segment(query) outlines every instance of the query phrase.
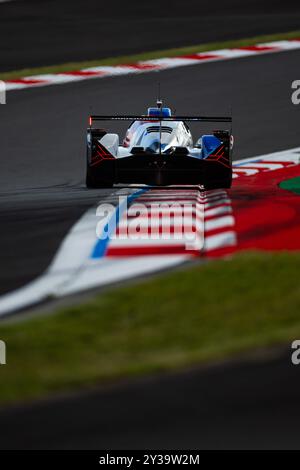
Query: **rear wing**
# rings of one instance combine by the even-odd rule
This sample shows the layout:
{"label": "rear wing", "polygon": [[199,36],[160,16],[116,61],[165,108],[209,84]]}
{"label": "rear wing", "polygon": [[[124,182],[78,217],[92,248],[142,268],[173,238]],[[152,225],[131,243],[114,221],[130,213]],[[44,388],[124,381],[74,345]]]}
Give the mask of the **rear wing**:
{"label": "rear wing", "polygon": [[197,122],[217,122],[232,123],[232,117],[226,116],[185,116],[183,115],[167,117],[161,116],[132,115],[116,115],[112,116],[102,115],[91,115],[89,119],[89,124],[91,128],[93,121],[144,121],[148,122],[151,121],[155,122],[160,121],[174,121]]}

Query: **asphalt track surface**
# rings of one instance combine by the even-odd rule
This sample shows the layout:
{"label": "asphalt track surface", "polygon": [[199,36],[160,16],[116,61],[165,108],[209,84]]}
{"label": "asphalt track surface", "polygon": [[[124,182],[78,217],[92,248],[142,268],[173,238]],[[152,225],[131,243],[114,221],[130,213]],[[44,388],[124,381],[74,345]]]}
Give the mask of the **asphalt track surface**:
{"label": "asphalt track surface", "polygon": [[[0,146],[1,162],[0,185],[0,278],[1,292],[8,291],[35,277],[46,268],[63,236],[84,210],[99,200],[110,196],[111,191],[87,191],[83,186],[85,126],[91,103],[94,111],[106,113],[144,112],[147,105],[155,101],[156,83],[159,78],[166,102],[181,113],[224,113],[232,104],[236,142],[236,159],[299,146],[300,108],[291,104],[291,82],[298,78],[299,50],[270,55],[185,67],[159,73],[103,79],[15,92],[8,94],[8,104],[0,107]],[[5,431],[0,443],[1,448],[63,448],[198,447],[202,448],[239,447],[300,447],[298,430],[300,378],[297,368],[291,366],[289,357],[286,353],[280,359],[251,364],[233,365],[158,379],[149,379],[133,384],[15,410],[2,411],[0,415],[1,426]]]}
{"label": "asphalt track surface", "polygon": [[291,31],[299,28],[300,20],[300,3],[293,0],[217,0],[210,2],[203,0],[189,0],[185,2],[178,0],[167,1],[155,0],[148,1],[134,0],[127,1],[117,0],[104,1],[96,0],[78,0],[74,1],[64,0],[19,0],[0,4],[0,71],[17,70],[22,68],[123,55],[174,47],[179,47],[213,41],[251,37],[256,35]]}

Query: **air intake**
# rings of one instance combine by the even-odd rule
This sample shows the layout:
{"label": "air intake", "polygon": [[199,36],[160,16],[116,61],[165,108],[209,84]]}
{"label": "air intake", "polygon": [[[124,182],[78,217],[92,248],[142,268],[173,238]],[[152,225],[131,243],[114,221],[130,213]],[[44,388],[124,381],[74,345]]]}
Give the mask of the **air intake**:
{"label": "air intake", "polygon": [[[147,133],[156,133],[160,132],[160,127],[158,126],[152,126],[147,128]],[[171,134],[173,130],[173,129],[167,126],[161,126],[161,132],[163,133],[167,133]]]}

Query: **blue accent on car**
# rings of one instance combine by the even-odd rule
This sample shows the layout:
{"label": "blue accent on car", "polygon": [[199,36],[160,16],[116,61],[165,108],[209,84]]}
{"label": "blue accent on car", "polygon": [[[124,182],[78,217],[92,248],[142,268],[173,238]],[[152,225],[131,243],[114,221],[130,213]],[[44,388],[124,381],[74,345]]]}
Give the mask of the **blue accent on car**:
{"label": "blue accent on car", "polygon": [[206,158],[211,154],[220,146],[222,142],[218,138],[213,135],[204,135],[202,138],[202,158]]}
{"label": "blue accent on car", "polygon": [[149,108],[148,109],[148,116],[155,117],[161,117],[159,116],[166,117],[171,117],[171,109],[169,108],[157,108],[153,107]]}

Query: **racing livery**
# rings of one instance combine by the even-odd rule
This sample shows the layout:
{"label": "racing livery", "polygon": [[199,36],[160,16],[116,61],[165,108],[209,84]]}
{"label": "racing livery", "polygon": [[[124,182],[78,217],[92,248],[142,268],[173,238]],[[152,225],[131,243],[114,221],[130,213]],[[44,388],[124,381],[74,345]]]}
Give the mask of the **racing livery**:
{"label": "racing livery", "polygon": [[[162,101],[157,101],[157,107],[148,109],[147,115],[137,116],[90,116],[90,125],[87,131],[87,161],[86,184],[89,188],[111,187],[114,183],[129,184],[143,184],[160,186],[165,185],[201,185],[204,189],[223,188],[230,188],[232,180],[232,156],[233,138],[230,130],[214,130],[211,134],[199,136],[195,144],[187,122],[224,122],[229,123],[233,120],[229,117],[172,116],[170,109],[162,107]],[[104,128],[93,128],[94,121],[125,121],[130,119],[131,123],[121,144],[118,134],[108,133]]]}

